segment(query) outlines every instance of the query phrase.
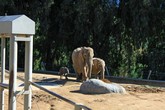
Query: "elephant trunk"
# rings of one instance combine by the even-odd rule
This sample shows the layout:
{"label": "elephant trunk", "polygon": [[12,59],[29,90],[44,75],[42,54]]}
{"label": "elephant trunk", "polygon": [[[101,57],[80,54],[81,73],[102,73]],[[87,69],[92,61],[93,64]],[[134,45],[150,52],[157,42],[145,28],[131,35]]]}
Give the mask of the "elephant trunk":
{"label": "elephant trunk", "polygon": [[91,58],[90,57],[87,63],[88,67],[89,67],[88,70],[88,78],[91,78],[92,68],[93,63],[93,59]]}

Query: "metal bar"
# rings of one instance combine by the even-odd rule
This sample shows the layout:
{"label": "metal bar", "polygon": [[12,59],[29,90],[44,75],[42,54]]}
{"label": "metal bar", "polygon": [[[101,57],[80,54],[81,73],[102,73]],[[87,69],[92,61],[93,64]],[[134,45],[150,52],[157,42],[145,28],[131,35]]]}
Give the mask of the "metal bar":
{"label": "metal bar", "polygon": [[[29,91],[16,91],[15,94],[16,95],[29,94]],[[27,110],[28,110],[28,109],[27,108]],[[30,110],[31,110],[31,109],[30,108]]]}
{"label": "metal bar", "polygon": [[[5,59],[6,49],[5,44],[6,46],[6,40],[5,42],[6,38],[2,37],[1,40],[1,76],[0,83],[4,83],[5,81]],[[7,88],[3,85],[5,87],[1,89],[0,90],[0,104],[3,106],[0,106],[0,110],[4,110],[4,88]]]}
{"label": "metal bar", "polygon": [[38,88],[48,93],[61,99],[73,105],[77,104],[76,103],[58,94],[56,94],[56,93],[49,90],[33,82],[28,81],[30,82],[29,83]]}
{"label": "metal bar", "polygon": [[149,73],[147,78],[149,81],[150,75],[151,77],[152,70],[149,70]]}
{"label": "metal bar", "polygon": [[[9,85],[4,83],[0,83],[0,87],[5,88],[3,89],[8,89],[9,87]],[[0,110],[1,110],[1,109],[0,108]]]}
{"label": "metal bar", "polygon": [[107,75],[110,76],[107,66],[105,67]]}
{"label": "metal bar", "polygon": [[[38,88],[48,93],[61,99],[75,106],[78,104],[60,95],[45,88],[33,82],[29,81],[29,83]],[[91,109],[85,106],[81,105],[81,109],[82,108],[86,110],[91,110]]]}
{"label": "metal bar", "polygon": [[32,92],[30,88],[32,87],[30,87],[31,85],[30,86],[29,81],[32,81],[32,62],[33,48],[33,36],[29,36],[30,42],[27,42],[26,40],[25,45],[25,78],[24,82],[25,86],[24,87],[25,91],[29,91],[29,94],[25,94],[24,97],[24,110],[31,110],[31,104]]}
{"label": "metal bar", "polygon": [[77,103],[75,106],[75,110],[93,110],[87,107],[82,104]]}
{"label": "metal bar", "polygon": [[15,37],[15,41],[31,41],[31,38],[29,37]]}
{"label": "metal bar", "polygon": [[13,39],[17,36],[11,36],[10,39],[10,63],[9,67],[10,65],[9,69],[10,71],[9,86],[9,102],[8,106],[9,110],[16,110],[16,98],[15,94],[17,87],[17,56],[18,52],[17,54],[18,49],[18,45],[16,41]]}

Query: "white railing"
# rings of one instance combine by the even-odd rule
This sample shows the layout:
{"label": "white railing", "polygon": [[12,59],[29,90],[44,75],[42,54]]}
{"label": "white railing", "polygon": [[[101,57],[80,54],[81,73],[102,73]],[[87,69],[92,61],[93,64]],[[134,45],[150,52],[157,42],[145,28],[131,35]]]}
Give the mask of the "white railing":
{"label": "white railing", "polygon": [[60,95],[45,88],[33,82],[29,81],[30,84],[48,93],[61,99],[64,100],[64,101],[69,103],[75,106],[75,110],[93,110],[87,107],[82,104],[76,103],[71,100],[64,97]]}
{"label": "white railing", "polygon": [[[74,102],[73,101],[62,96],[58,94],[43,87],[33,82],[29,81],[30,84],[48,93],[63,100],[68,103],[75,106],[75,110],[93,110],[91,109],[86,106],[85,106],[82,104]],[[4,83],[0,83],[0,87],[5,89],[9,89],[9,85]],[[1,104],[0,106],[2,106]]]}

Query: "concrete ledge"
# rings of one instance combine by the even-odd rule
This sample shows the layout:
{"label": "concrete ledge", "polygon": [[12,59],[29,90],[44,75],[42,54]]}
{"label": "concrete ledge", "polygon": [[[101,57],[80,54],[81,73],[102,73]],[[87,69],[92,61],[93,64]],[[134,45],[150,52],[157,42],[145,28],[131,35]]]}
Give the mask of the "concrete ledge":
{"label": "concrete ledge", "polygon": [[120,77],[110,76],[105,78],[113,82],[118,83],[134,84],[143,85],[155,86],[160,87],[165,87],[165,81],[155,80],[150,80],[140,79],[126,78]]}

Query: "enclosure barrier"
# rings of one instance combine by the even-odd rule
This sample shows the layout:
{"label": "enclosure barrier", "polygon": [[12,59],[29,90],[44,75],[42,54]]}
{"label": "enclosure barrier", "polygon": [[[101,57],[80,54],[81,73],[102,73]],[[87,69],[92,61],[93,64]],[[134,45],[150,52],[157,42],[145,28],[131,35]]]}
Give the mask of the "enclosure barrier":
{"label": "enclosure barrier", "polygon": [[113,76],[109,76],[105,78],[113,82],[118,83],[134,84],[142,85],[146,85],[158,87],[165,87],[165,81],[157,80],[153,80],[141,79],[129,78],[121,77]]}
{"label": "enclosure barrier", "polygon": [[[89,108],[83,105],[84,104],[76,103],[58,94],[56,94],[56,93],[49,90],[33,82],[29,81],[29,85],[30,84],[48,93],[61,99],[69,103],[70,104],[75,106],[75,110],[93,110]],[[0,87],[5,89],[9,89],[9,85],[4,83],[0,83]]]}
{"label": "enclosure barrier", "polygon": [[75,106],[75,110],[93,110],[81,104],[77,103],[74,102],[58,94],[56,94],[56,93],[49,90],[33,82],[29,81],[30,84],[48,93],[61,99],[65,101],[70,104]]}
{"label": "enclosure barrier", "polygon": [[[35,22],[29,18],[25,15],[9,15],[9,17],[6,13],[5,16],[0,16],[0,28],[1,48],[1,71],[0,75],[1,75],[0,81],[1,85],[0,92],[0,110],[4,110],[4,88],[8,88],[9,90],[8,105],[8,109],[11,110],[16,110],[16,96],[19,91],[17,91],[17,74],[18,50],[18,42],[23,42],[25,45],[25,57],[24,70],[25,74],[24,81],[24,93],[22,93],[24,96],[24,110],[30,110],[31,108],[31,91],[30,86],[28,82],[32,80],[32,69],[33,43],[33,36],[35,33]],[[6,55],[7,57],[6,51],[6,47],[8,43],[6,43],[7,39],[9,39],[9,74],[9,85],[4,84],[5,82],[5,71]]]}
{"label": "enclosure barrier", "polygon": [[5,88],[3,89],[8,89],[9,88],[8,84],[2,83],[0,83],[0,87]]}

